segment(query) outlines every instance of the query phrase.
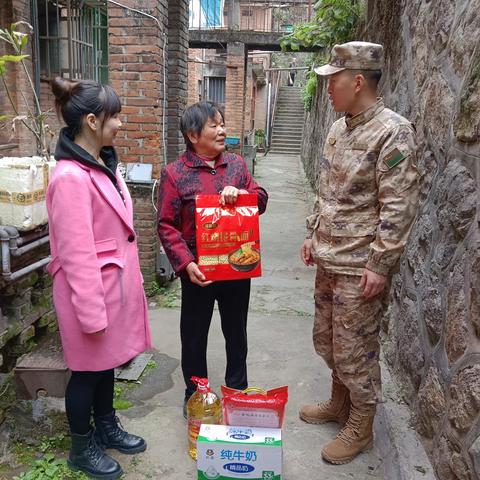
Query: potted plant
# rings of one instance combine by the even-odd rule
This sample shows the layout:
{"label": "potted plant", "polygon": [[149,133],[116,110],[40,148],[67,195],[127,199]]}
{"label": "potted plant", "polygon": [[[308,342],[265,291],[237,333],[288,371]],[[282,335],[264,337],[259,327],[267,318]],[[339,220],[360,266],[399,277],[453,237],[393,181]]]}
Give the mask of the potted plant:
{"label": "potted plant", "polygon": [[[45,196],[49,176],[54,166],[54,162],[50,155],[49,145],[53,135],[46,121],[47,112],[42,111],[39,97],[25,62],[29,55],[25,54],[29,36],[33,31],[32,26],[25,22],[17,22],[5,29],[0,29],[0,41],[6,45],[13,53],[0,56],[0,88],[4,90],[12,112],[0,112],[0,120],[4,128],[10,126],[13,137],[19,124],[29,131],[36,142],[38,156],[28,157],[5,157],[0,159],[0,225],[6,225],[13,226],[21,231],[27,231],[47,223],[47,214],[45,202]],[[20,106],[15,100],[7,81],[8,64],[18,64],[27,81],[27,91],[20,91]],[[20,31],[20,28],[27,30],[27,33]]]}

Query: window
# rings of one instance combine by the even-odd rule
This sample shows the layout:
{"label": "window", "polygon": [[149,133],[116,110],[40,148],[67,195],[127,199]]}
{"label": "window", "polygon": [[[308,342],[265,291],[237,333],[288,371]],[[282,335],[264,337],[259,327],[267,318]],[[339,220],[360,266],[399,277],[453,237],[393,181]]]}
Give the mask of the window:
{"label": "window", "polygon": [[38,62],[40,70],[40,77],[49,79],[56,75],[73,79],[93,79],[104,83],[108,82],[108,20],[106,0],[33,0],[33,11],[38,13],[36,20],[37,26],[36,31],[39,48],[39,55]]}
{"label": "window", "polygon": [[208,77],[208,100],[217,103],[221,105],[225,104],[225,91],[226,77]]}

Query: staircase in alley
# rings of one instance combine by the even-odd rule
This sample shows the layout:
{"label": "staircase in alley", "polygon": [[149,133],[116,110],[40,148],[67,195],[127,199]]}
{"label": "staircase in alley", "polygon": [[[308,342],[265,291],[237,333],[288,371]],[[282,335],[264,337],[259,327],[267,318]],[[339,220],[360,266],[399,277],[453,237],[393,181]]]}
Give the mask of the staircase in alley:
{"label": "staircase in alley", "polygon": [[301,150],[304,122],[304,106],[301,97],[301,88],[285,86],[286,87],[280,87],[275,116],[274,118],[270,153],[275,154],[296,155],[300,155]]}

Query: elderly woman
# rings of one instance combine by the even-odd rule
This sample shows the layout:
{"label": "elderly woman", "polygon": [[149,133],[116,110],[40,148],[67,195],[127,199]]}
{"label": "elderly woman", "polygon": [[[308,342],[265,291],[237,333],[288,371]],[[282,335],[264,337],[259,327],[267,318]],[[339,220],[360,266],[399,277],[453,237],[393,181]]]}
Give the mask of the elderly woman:
{"label": "elderly woman", "polygon": [[225,141],[226,133],[223,114],[214,103],[202,101],[187,108],[181,120],[181,130],[188,148],[178,160],[164,168],[161,179],[158,202],[158,232],[163,246],[174,269],[180,276],[182,287],[181,318],[182,368],[186,386],[184,408],[195,387],[191,380],[192,376],[207,377],[207,340],[215,302],[217,301],[221,319],[221,326],[225,338],[227,361],[225,382],[228,387],[239,389],[247,389],[247,320],[250,291],[250,280],[219,281],[215,282],[206,281],[196,262],[195,217],[195,197],[199,194],[220,194],[221,204],[235,204],[239,195],[246,193],[257,193],[260,214],[265,211],[268,199],[267,192],[254,181],[242,157],[232,153],[225,153]]}

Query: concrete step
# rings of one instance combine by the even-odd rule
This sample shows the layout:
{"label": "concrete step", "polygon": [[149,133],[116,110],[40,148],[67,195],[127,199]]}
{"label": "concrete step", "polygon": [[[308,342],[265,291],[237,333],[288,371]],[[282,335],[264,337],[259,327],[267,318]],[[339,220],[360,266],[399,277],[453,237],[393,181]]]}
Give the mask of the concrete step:
{"label": "concrete step", "polygon": [[304,111],[304,109],[302,108],[283,106],[279,108],[277,108],[277,114],[282,113],[295,113],[303,115]]}
{"label": "concrete step", "polygon": [[[292,129],[295,131],[302,131],[303,129],[303,123],[301,122],[290,123],[282,122],[278,122],[278,121],[274,123],[273,128],[273,132],[280,131],[280,132],[285,131],[292,131]],[[302,120],[304,119],[299,119]]]}
{"label": "concrete step", "polygon": [[278,125],[286,126],[290,126],[293,124],[301,124],[303,125],[304,120],[304,116],[293,116],[289,117],[285,116],[285,117],[276,118],[274,122],[274,127]]}
{"label": "concrete step", "polygon": [[300,106],[304,104],[303,103],[300,98],[284,99],[282,98],[277,101],[277,105],[289,104],[298,105]]}
{"label": "concrete step", "polygon": [[274,155],[296,156],[299,156],[301,153],[301,151],[297,151],[281,150],[272,149],[268,152]]}
{"label": "concrete step", "polygon": [[282,118],[299,118],[303,119],[304,115],[304,113],[302,112],[291,112],[285,111],[287,112],[281,112],[276,114],[275,117],[275,121]]}
{"label": "concrete step", "polygon": [[301,147],[287,147],[277,146],[272,144],[272,146],[271,150],[274,152],[281,152],[296,153],[300,153],[301,151]]}
{"label": "concrete step", "polygon": [[281,107],[277,107],[276,113],[289,112],[294,112],[299,114],[303,114],[304,113],[304,109],[296,106],[279,106]]}
{"label": "concrete step", "polygon": [[298,117],[303,118],[304,114],[303,112],[297,112],[285,111],[283,112],[277,112],[275,116],[275,120],[279,118],[288,117]]}
{"label": "concrete step", "polygon": [[281,112],[283,113],[278,113],[275,117],[275,121],[282,120],[282,119],[287,120],[289,120],[293,118],[296,119],[302,119],[303,121],[304,116],[303,112],[297,112],[299,113],[293,112]]}
{"label": "concrete step", "polygon": [[283,142],[301,143],[302,140],[301,135],[283,134],[274,134],[272,137],[272,141]]}
{"label": "concrete step", "polygon": [[272,140],[272,146],[280,148],[295,149],[297,149],[301,147],[302,143],[300,142],[282,141],[278,141]]}
{"label": "concrete step", "polygon": [[289,137],[302,135],[303,131],[303,128],[288,128],[286,127],[283,129],[274,128],[272,133],[274,137],[281,136],[287,136]]}
{"label": "concrete step", "polygon": [[292,124],[290,121],[291,120],[290,118],[280,119],[276,118],[273,125],[274,130],[277,127],[290,127],[303,128],[303,123],[304,117],[302,116],[298,116],[293,118],[299,122],[299,123],[296,122]]}
{"label": "concrete step", "polygon": [[281,112],[287,111],[304,112],[304,109],[297,106],[293,106],[283,105],[281,106],[277,106],[276,113]]}
{"label": "concrete step", "polygon": [[287,144],[288,143],[297,144],[301,144],[302,140],[302,139],[299,135],[293,136],[292,135],[276,136],[274,135],[272,138],[272,142],[277,143],[283,143]]}
{"label": "concrete step", "polygon": [[297,130],[293,131],[291,128],[289,131],[273,131],[273,137],[276,138],[297,138],[301,137],[302,132],[301,130]]}
{"label": "concrete step", "polygon": [[295,150],[300,150],[301,148],[302,143],[292,143],[288,142],[284,143],[274,142],[273,140],[272,144],[272,148],[278,149]]}
{"label": "concrete step", "polygon": [[302,103],[302,101],[300,97],[297,97],[285,98],[282,97],[277,100],[277,105],[283,103],[294,103],[298,104]]}
{"label": "concrete step", "polygon": [[278,103],[277,104],[277,109],[288,107],[290,107],[303,110],[304,108],[303,103],[295,102],[280,102]]}

